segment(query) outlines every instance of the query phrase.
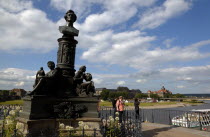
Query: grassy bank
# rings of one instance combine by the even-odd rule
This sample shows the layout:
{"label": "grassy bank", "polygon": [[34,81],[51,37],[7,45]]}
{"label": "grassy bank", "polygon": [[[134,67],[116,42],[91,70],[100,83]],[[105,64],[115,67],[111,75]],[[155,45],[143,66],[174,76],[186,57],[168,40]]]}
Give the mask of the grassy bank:
{"label": "grassy bank", "polygon": [[0,105],[17,105],[15,104],[19,105],[23,105],[23,100],[14,100],[10,101],[0,102]]}
{"label": "grassy bank", "polygon": [[[164,102],[150,103],[151,102],[145,103],[141,103],[140,105],[141,107],[152,106],[158,106],[169,105],[173,105],[181,103],[179,102],[174,102],[176,101],[172,102],[173,101],[169,102]],[[182,103],[188,105],[186,104],[193,105],[198,105],[203,103],[201,102],[197,102],[183,101],[185,102],[180,102]],[[100,102],[100,106],[104,106],[111,107],[112,105],[112,103],[107,101],[103,101],[105,102]],[[125,103],[125,106],[134,106],[134,104],[132,103]]]}

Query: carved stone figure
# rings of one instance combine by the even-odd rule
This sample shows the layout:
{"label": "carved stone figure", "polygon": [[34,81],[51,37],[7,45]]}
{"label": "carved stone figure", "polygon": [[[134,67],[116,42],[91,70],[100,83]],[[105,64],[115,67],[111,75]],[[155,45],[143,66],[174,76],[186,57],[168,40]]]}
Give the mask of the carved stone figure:
{"label": "carved stone figure", "polygon": [[59,70],[61,69],[57,68],[55,70],[55,63],[53,61],[49,61],[47,64],[50,70],[45,76],[40,76],[39,79],[40,79],[37,84],[34,88],[32,92],[28,95],[51,95],[56,94],[54,93],[57,88],[56,81],[59,77]]}
{"label": "carved stone figure", "polygon": [[42,66],[38,72],[37,71],[35,82],[33,86],[33,87],[37,87],[36,86],[40,80],[41,78],[41,77],[45,76],[45,73]]}
{"label": "carved stone figure", "polygon": [[[95,91],[95,89],[93,81],[91,81],[92,79],[92,75],[89,73],[85,73],[86,69],[86,66],[81,66],[79,70],[75,75],[74,80],[76,84],[76,93],[80,96],[84,96],[82,97],[88,96],[92,96]],[[87,82],[83,82],[84,79]]]}
{"label": "carved stone figure", "polygon": [[77,104],[73,104],[70,102],[63,102],[61,103],[60,103],[56,105],[52,106],[54,107],[54,113],[56,118],[68,119],[73,118],[77,118],[81,117],[81,114],[87,112],[88,110],[88,109],[85,105]]}

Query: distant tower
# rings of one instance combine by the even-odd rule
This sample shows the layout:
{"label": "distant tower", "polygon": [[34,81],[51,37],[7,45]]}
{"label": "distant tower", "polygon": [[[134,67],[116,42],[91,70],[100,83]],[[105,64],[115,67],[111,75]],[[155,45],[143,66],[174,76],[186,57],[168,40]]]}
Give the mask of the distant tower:
{"label": "distant tower", "polygon": [[166,87],[162,86],[161,90],[165,90],[165,88]]}

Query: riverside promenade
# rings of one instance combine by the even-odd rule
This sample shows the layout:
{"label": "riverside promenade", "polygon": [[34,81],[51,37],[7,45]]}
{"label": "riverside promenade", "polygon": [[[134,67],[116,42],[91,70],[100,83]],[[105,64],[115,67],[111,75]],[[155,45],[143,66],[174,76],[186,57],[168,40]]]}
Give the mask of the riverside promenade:
{"label": "riverside promenade", "polygon": [[210,137],[210,132],[203,131],[187,128],[173,126],[160,124],[152,123],[142,123],[142,128],[143,136],[146,137]]}

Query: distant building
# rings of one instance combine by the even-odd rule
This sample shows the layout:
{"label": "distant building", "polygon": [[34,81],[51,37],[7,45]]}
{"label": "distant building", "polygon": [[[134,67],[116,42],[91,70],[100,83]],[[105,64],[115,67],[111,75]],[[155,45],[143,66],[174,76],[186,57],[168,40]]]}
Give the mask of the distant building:
{"label": "distant building", "polygon": [[10,95],[21,97],[21,98],[25,96],[27,92],[23,89],[13,89],[10,91]]}
{"label": "distant building", "polygon": [[150,94],[156,94],[160,97],[165,97],[166,94],[172,94],[172,92],[166,89],[165,89],[164,85],[160,90],[156,91],[150,91],[152,90],[147,91],[149,98],[150,96]]}
{"label": "distant building", "polygon": [[103,90],[107,88],[96,88],[95,90],[96,94],[95,92],[96,95],[100,95]]}

